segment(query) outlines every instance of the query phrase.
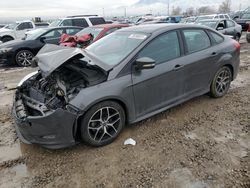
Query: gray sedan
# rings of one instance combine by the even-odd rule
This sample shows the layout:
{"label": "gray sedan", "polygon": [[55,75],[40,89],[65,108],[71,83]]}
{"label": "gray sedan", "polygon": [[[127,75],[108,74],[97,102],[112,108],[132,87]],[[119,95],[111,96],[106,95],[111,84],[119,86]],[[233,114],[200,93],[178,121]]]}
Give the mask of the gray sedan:
{"label": "gray sedan", "polygon": [[20,82],[15,95],[13,112],[16,122],[16,130],[19,137],[23,142],[37,144],[53,149],[71,146],[81,141],[93,146],[101,146],[111,143],[121,132],[125,125],[137,122],[157,114],[192,98],[208,93],[215,98],[224,96],[229,89],[231,81],[236,78],[239,67],[240,44],[236,41],[229,38],[207,27],[195,25],[169,24],[158,24],[137,26],[119,30],[101,39],[84,50],[78,49],[61,47],[54,45],[46,45],[39,53],[36,58],[40,70],[27,76]]}
{"label": "gray sedan", "polygon": [[202,20],[195,23],[197,24],[204,25],[212,28],[216,30],[225,35],[227,35],[236,40],[239,41],[242,33],[242,29],[241,25],[237,24],[235,21],[228,19],[213,19],[211,20]]}

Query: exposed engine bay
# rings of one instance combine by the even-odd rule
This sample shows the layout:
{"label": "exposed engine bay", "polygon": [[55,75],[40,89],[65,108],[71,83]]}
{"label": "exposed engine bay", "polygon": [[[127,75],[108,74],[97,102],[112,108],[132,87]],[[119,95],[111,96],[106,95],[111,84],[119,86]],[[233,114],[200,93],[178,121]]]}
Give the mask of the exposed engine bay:
{"label": "exposed engine bay", "polygon": [[41,116],[46,115],[50,113],[59,108],[65,109],[69,101],[73,99],[82,89],[104,82],[107,78],[105,72],[96,66],[90,65],[82,59],[74,58],[69,60],[62,65],[46,77],[40,72],[34,76],[24,82],[18,90],[18,95],[16,95],[23,104],[27,114],[31,116]]}

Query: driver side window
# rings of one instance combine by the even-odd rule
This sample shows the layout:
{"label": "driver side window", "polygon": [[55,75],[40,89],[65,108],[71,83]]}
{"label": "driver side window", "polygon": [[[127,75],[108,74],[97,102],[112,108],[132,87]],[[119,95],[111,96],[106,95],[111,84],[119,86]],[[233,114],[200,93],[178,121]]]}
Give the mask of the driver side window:
{"label": "driver side window", "polygon": [[175,31],[173,32],[169,32],[161,35],[151,41],[147,46],[143,48],[141,52],[139,52],[138,58],[144,57],[148,57],[154,60],[155,60],[156,64],[164,63],[165,62],[175,58],[180,57],[180,49],[178,37],[176,32]]}

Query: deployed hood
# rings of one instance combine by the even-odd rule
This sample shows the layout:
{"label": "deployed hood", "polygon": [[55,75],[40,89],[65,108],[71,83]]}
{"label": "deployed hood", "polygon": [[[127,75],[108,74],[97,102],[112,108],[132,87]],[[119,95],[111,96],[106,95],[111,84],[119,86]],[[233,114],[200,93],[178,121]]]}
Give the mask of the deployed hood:
{"label": "deployed hood", "polygon": [[56,45],[50,44],[46,44],[39,52],[36,57],[35,59],[38,64],[39,67],[42,72],[43,76],[47,77],[48,76],[55,70],[69,60],[74,57],[79,55],[83,57],[86,62],[90,65],[97,66],[102,69],[106,73],[112,69],[113,68],[103,63],[92,55],[88,54],[87,52],[83,50],[78,48],[74,48],[64,47]]}

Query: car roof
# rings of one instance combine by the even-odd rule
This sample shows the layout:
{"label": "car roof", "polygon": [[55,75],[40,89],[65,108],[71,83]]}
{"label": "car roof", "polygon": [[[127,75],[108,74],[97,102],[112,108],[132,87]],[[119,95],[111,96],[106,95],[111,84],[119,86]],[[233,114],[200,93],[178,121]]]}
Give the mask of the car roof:
{"label": "car roof", "polygon": [[199,25],[191,24],[184,24],[176,23],[178,24],[172,23],[174,24],[168,23],[163,23],[159,24],[154,24],[142,25],[134,26],[122,29],[117,32],[126,32],[124,31],[133,32],[139,32],[148,33],[148,34],[156,32],[161,30],[165,31],[177,29],[186,28],[203,28],[207,29],[209,27]]}
{"label": "car roof", "polygon": [[110,28],[123,27],[127,27],[130,25],[126,24],[101,24],[99,25],[92,26],[90,27],[99,28],[103,28],[107,29]]}

